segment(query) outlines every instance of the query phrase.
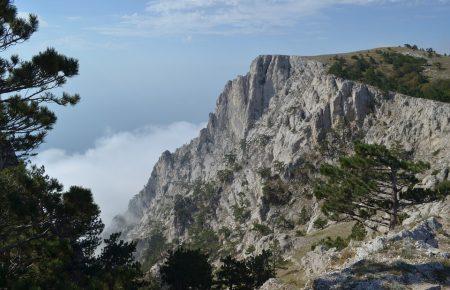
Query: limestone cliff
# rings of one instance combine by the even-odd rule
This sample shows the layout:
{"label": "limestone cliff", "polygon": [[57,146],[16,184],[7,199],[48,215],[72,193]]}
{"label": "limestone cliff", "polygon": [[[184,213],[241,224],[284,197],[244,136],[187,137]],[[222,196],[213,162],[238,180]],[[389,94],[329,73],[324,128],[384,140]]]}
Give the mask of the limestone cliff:
{"label": "limestone cliff", "polygon": [[[338,78],[328,74],[325,65],[315,60],[294,56],[269,55],[258,57],[252,62],[249,73],[228,82],[218,99],[215,112],[210,114],[208,123],[197,138],[173,152],[164,152],[156,164],[144,189],[131,200],[127,212],[115,218],[113,229],[122,231],[125,238],[141,240],[139,258],[145,260],[147,243],[156,230],[160,231],[169,242],[191,239],[199,227],[209,233],[208,244],[218,243],[222,251],[243,255],[276,245],[282,252],[294,251],[300,238],[295,234],[300,230],[314,232],[313,222],[319,215],[318,206],[311,194],[311,179],[319,163],[334,158],[338,151],[347,151],[352,139],[361,138],[370,143],[374,142],[389,145],[398,143],[414,153],[414,158],[427,160],[433,165],[424,178],[425,186],[432,186],[439,180],[447,179],[450,162],[450,104],[415,98],[393,93],[385,93],[364,84]],[[280,192],[280,199],[269,201],[264,197],[268,186]],[[308,215],[306,221],[302,215],[302,210]]]}

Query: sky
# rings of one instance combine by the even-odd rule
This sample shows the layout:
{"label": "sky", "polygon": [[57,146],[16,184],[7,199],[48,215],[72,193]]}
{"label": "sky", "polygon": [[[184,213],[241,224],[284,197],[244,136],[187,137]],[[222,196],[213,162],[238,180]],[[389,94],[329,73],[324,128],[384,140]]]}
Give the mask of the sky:
{"label": "sky", "polygon": [[58,178],[67,186],[77,184],[92,188],[96,200],[102,208],[105,221],[125,209],[127,200],[141,189],[150,175],[153,164],[165,149],[173,150],[196,136],[215,105],[216,99],[227,81],[247,72],[252,59],[261,54],[315,55],[351,51],[383,46],[395,46],[407,43],[416,44],[420,47],[432,47],[442,53],[450,53],[450,0],[151,0],[85,0],[71,1],[49,0],[15,0],[20,14],[35,13],[40,19],[40,29],[29,41],[18,46],[13,50],[25,58],[53,46],[60,52],[78,59],[80,63],[80,75],[70,80],[63,90],[82,95],[81,103],[73,108],[55,108],[59,121],[42,147],[35,162],[45,165],[49,174]]}

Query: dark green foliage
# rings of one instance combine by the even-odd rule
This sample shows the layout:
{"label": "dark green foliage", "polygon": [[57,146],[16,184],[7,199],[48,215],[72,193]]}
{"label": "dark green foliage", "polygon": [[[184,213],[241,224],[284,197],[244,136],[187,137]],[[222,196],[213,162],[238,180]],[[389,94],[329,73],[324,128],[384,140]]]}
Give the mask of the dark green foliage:
{"label": "dark green foliage", "polygon": [[220,182],[225,183],[230,183],[233,181],[234,177],[234,172],[231,170],[227,168],[227,169],[220,170],[217,172],[217,176]]}
{"label": "dark green foliage", "polygon": [[[17,289],[85,289],[91,287],[98,289],[113,283],[119,285],[133,285],[141,276],[138,264],[131,261],[135,246],[118,240],[119,234],[112,235],[108,241],[102,255],[95,257],[94,252],[100,242],[100,234],[104,227],[99,217],[100,211],[89,190],[78,187],[72,187],[66,192],[62,192],[62,186],[55,180],[48,177],[42,169],[34,168],[28,169],[23,165],[0,170],[0,288]],[[114,272],[114,276],[109,275]]]}
{"label": "dark green foliage", "polygon": [[240,261],[235,259],[230,256],[221,259],[222,266],[218,270],[216,274],[216,284],[226,287],[225,289],[239,289],[241,290],[248,289],[250,290],[253,283],[252,282],[249,269],[248,268],[245,261]]}
{"label": "dark green foliage", "polygon": [[326,226],[328,222],[327,220],[320,217],[318,218],[314,221],[314,227],[320,229],[324,229]]}
{"label": "dark green foliage", "polygon": [[447,180],[440,182],[436,187],[435,191],[437,196],[437,198],[444,198],[449,195],[450,195],[450,180]]}
{"label": "dark green foliage", "polygon": [[[450,102],[450,80],[430,80],[424,73],[425,66],[427,63],[426,59],[393,52],[378,51],[382,61],[378,64],[373,58],[368,60],[363,56],[354,56],[350,62],[342,57],[336,57],[334,62],[329,69],[329,73],[343,78],[360,81],[377,87],[385,91],[394,91],[415,97],[423,98],[445,102]],[[429,58],[437,54],[431,49],[428,50]]]}
{"label": "dark green foliage", "polygon": [[229,154],[225,154],[224,159],[226,163],[228,166],[232,166],[236,163],[237,159],[237,158],[236,154],[232,153],[227,153]]}
{"label": "dark green foliage", "polygon": [[252,230],[253,230],[259,233],[263,236],[264,236],[268,235],[272,233],[272,230],[266,225],[254,222]]}
{"label": "dark green foliage", "polygon": [[180,195],[176,195],[174,202],[174,221],[175,225],[180,233],[180,234],[184,233],[185,229],[193,222],[193,214],[197,209],[196,205],[190,197],[184,197]]}
{"label": "dark green foliage", "polygon": [[246,200],[241,200],[241,201],[233,205],[232,207],[234,219],[239,222],[244,222],[249,219],[251,215],[251,211],[248,208],[249,204],[248,200],[244,199]]}
{"label": "dark green foliage", "polygon": [[296,233],[297,238],[298,237],[302,237],[306,235],[306,232],[303,230],[297,230]]}
{"label": "dark green foliage", "polygon": [[259,168],[258,171],[257,171],[261,178],[266,179],[270,178],[271,176],[271,169],[266,167],[261,167],[263,168]]}
{"label": "dark green foliage", "polygon": [[291,197],[291,193],[288,188],[288,185],[284,182],[281,179],[278,175],[276,175],[265,181],[262,189],[263,193],[263,202],[268,205],[284,205],[289,202]]}
{"label": "dark green foliage", "polygon": [[246,263],[250,271],[251,276],[253,281],[253,289],[257,288],[263,285],[267,280],[276,276],[275,268],[276,270],[275,264],[273,259],[273,255],[269,250],[264,250],[261,254],[250,258]]}
{"label": "dark green foliage", "polygon": [[[68,78],[78,75],[78,61],[60,54],[51,47],[44,51],[33,57],[28,61],[20,59],[17,55],[6,58],[0,58],[0,93],[2,97],[0,101],[0,138],[9,142],[17,154],[23,156],[27,155],[41,143],[48,132],[53,126],[56,121],[56,116],[45,104],[74,105],[79,101],[79,96],[64,93],[59,97],[50,91],[65,84]],[[16,8],[11,1],[3,0],[0,4],[0,50],[4,51],[13,45],[21,43],[29,39],[32,34],[38,30],[38,21],[36,15],[29,15],[27,19],[18,18]]]}
{"label": "dark green foliage", "polygon": [[450,80],[446,79],[441,79],[433,81],[424,84],[420,87],[421,95],[425,98],[433,100],[435,100],[443,102],[450,102]]}
{"label": "dark green foliage", "polygon": [[[322,166],[320,172],[325,178],[317,182],[315,189],[316,197],[323,200],[322,210],[326,215],[335,220],[347,219],[359,221],[369,227],[371,223],[387,226],[391,229],[395,228],[398,223],[398,215],[406,206],[436,199],[436,195],[431,191],[418,189],[414,187],[420,181],[416,178],[416,174],[422,172],[429,167],[425,162],[411,162],[409,153],[397,148],[389,150],[383,145],[355,143],[355,155],[340,158],[338,165],[327,164]],[[383,213],[389,215],[389,221],[383,218],[377,213]],[[377,227],[371,226],[375,231]]]}
{"label": "dark green foliage", "polygon": [[143,274],[142,275],[139,262],[136,262],[133,255],[136,249],[136,242],[125,242],[120,239],[120,233],[114,233],[109,238],[104,240],[105,244],[104,248],[102,250],[101,254],[96,261],[95,275],[99,276],[99,279],[103,285],[108,286],[108,289],[125,289],[134,290],[141,289],[139,288],[145,284],[140,280]]}
{"label": "dark green foliage", "polygon": [[322,245],[326,250],[333,248],[336,248],[336,250],[340,251],[346,247],[347,247],[349,240],[343,238],[339,236],[335,238],[337,239],[333,239],[330,237],[326,237],[326,238],[311,246],[311,250],[314,250],[318,245]]}
{"label": "dark green foliage", "polygon": [[264,147],[270,142],[271,138],[271,137],[267,135],[260,135],[256,140],[256,142],[262,147]]}
{"label": "dark green foliage", "polygon": [[362,223],[358,222],[352,227],[351,235],[350,233],[349,239],[359,241],[363,241],[367,234],[367,232],[364,225]]}
{"label": "dark green foliage", "polygon": [[[143,284],[137,281],[142,278],[139,263],[134,262],[133,255],[136,244],[119,241],[120,234],[113,234],[105,241],[106,245],[101,254],[96,257],[95,252],[101,241],[100,235],[104,226],[99,217],[100,211],[94,200],[90,190],[75,186],[64,192],[62,185],[46,175],[43,168],[27,167],[21,162],[11,162],[0,168],[0,289],[137,289]],[[78,74],[78,61],[64,56],[50,48],[26,61],[15,55],[8,58],[0,58],[0,148],[12,151],[11,155],[26,156],[41,143],[56,121],[56,115],[45,105],[50,104],[63,105],[75,105],[79,100],[79,96],[62,93],[61,97],[54,94],[50,90],[63,86],[67,79]],[[31,15],[26,19],[18,18],[16,9],[9,0],[0,0],[0,50],[5,50],[11,46],[27,40],[38,28],[37,16]]]}
{"label": "dark green foliage", "polygon": [[167,241],[162,232],[158,230],[153,232],[150,237],[145,240],[140,242],[145,250],[145,253],[142,255],[143,259],[143,270],[149,270],[154,264],[160,260],[163,253],[169,249],[170,245]]}
{"label": "dark green foliage", "polygon": [[193,250],[182,247],[180,247],[173,251],[170,251],[167,259],[160,269],[160,272],[163,283],[168,285],[172,289],[176,290],[197,289],[210,289],[212,284],[212,266],[208,261],[208,257],[199,250]]}
{"label": "dark green foliage", "polygon": [[303,225],[307,223],[310,220],[311,216],[310,211],[309,213],[305,206],[303,207],[302,208],[302,209],[300,213],[299,222],[299,223]]}
{"label": "dark green foliage", "polygon": [[291,230],[295,228],[294,222],[292,220],[285,218],[287,217],[282,216],[278,216],[275,221],[277,226],[281,228],[282,228],[286,229]]}
{"label": "dark green foliage", "polygon": [[246,290],[257,289],[265,283],[269,279],[275,277],[276,273],[276,268],[272,253],[265,249],[261,254],[247,258],[247,259],[239,261],[229,256],[223,259],[221,259],[222,265],[218,270],[216,276],[217,281],[215,284],[221,289],[235,289]]}

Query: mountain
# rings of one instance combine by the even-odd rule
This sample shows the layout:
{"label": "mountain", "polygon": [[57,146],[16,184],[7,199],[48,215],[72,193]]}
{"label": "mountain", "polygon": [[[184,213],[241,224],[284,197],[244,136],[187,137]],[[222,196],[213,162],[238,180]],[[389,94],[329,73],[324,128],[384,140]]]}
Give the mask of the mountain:
{"label": "mountain", "polygon": [[[368,143],[376,143],[390,146],[399,145],[412,152],[414,159],[428,161],[432,166],[422,177],[424,187],[433,187],[440,181],[449,179],[450,155],[450,104],[384,91],[363,83],[340,78],[328,73],[331,56],[307,57],[276,55],[258,56],[251,64],[249,73],[228,82],[218,99],[215,112],[210,114],[208,123],[197,138],[173,152],[165,151],[154,167],[147,185],[130,201],[127,212],[115,218],[110,231],[120,231],[125,239],[139,241],[137,258],[149,267],[159,260],[160,254],[171,245],[187,241],[211,253],[213,257],[230,254],[240,257],[269,248],[280,253],[288,262],[287,270],[279,272],[285,285],[302,285],[310,275],[292,275],[292,271],[304,271],[307,263],[310,270],[315,262],[308,262],[304,258],[311,256],[311,245],[325,237],[348,236],[353,224],[329,222],[325,229],[318,229],[315,221],[321,218],[319,204],[312,194],[312,181],[321,163],[334,160],[342,154],[352,152],[352,140],[361,139]],[[444,208],[449,204],[448,198],[444,203],[435,204],[432,213],[437,216],[436,224],[440,224]],[[401,53],[411,52],[402,49]],[[323,281],[331,280],[324,276]]]}

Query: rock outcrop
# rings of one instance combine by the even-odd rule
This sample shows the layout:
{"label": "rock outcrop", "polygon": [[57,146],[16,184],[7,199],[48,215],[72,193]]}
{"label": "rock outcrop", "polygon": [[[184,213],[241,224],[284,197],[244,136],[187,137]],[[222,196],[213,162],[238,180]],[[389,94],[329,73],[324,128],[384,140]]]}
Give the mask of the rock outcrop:
{"label": "rock outcrop", "polygon": [[[122,231],[125,238],[141,241],[139,259],[145,260],[149,239],[157,230],[169,242],[191,239],[199,227],[209,233],[208,245],[216,243],[231,253],[244,256],[254,251],[276,246],[282,252],[292,251],[296,247],[299,229],[309,232],[314,231],[313,221],[320,215],[317,204],[311,194],[311,174],[320,162],[331,159],[338,150],[349,150],[347,145],[355,138],[363,138],[366,142],[390,145],[398,143],[414,153],[414,158],[427,160],[433,165],[424,178],[424,185],[431,187],[440,180],[448,179],[450,162],[450,104],[415,98],[393,93],[384,93],[370,86],[329,75],[322,63],[301,57],[300,56],[260,56],[252,62],[249,74],[228,82],[218,100],[215,112],[210,114],[208,123],[197,138],[173,152],[164,152],[156,164],[145,188],[130,201],[127,213],[115,218],[113,229]],[[276,200],[271,200],[264,195],[268,186],[280,192]]]}

